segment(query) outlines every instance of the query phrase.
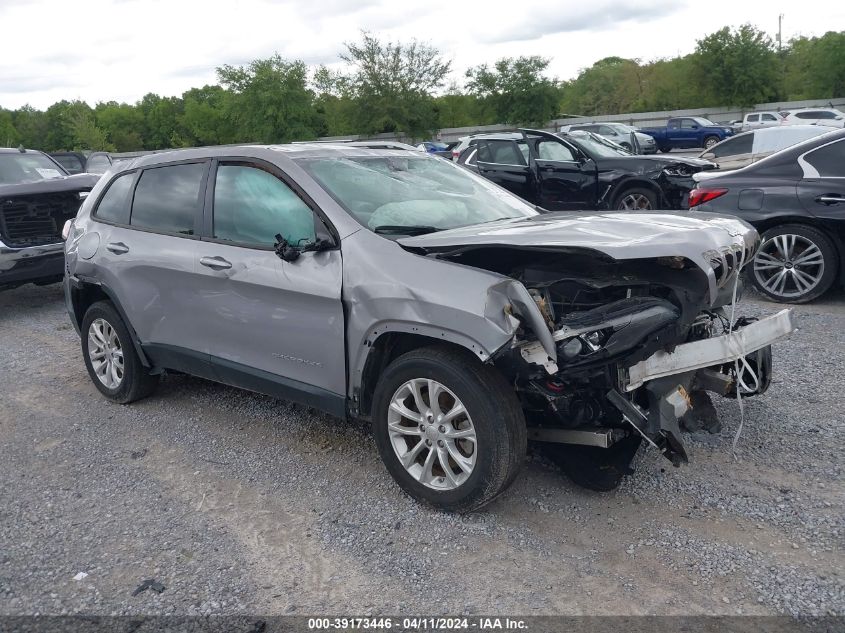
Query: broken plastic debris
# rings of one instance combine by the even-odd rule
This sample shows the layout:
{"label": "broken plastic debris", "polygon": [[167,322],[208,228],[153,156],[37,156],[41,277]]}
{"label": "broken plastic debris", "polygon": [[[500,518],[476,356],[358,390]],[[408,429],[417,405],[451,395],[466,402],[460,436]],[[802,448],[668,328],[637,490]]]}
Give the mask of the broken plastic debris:
{"label": "broken plastic debris", "polygon": [[73,578],[74,580],[79,581],[84,579],[89,575],[85,572],[78,572]]}
{"label": "broken plastic debris", "polygon": [[136,596],[141,593],[149,589],[155,592],[160,594],[165,590],[165,586],[158,582],[153,579],[146,579],[132,592],[132,596]]}

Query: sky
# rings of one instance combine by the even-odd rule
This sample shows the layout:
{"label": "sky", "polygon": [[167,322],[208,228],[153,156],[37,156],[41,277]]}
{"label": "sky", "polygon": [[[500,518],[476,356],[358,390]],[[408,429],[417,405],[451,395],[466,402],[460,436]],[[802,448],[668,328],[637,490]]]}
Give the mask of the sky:
{"label": "sky", "polygon": [[42,110],[58,100],[113,101],[133,103],[150,91],[165,96],[181,95],[186,89],[216,82],[215,68],[224,64],[241,65],[277,52],[283,57],[340,68],[338,57],[344,43],[357,40],[362,29],[392,41],[420,40],[435,45],[452,64],[452,77],[462,84],[465,69],[504,57],[534,54],[552,58],[548,75],[568,80],[603,57],[616,56],[649,60],[692,53],[696,40],[726,25],[737,26],[748,21],[775,37],[780,12],[784,13],[783,42],[796,35],[820,35],[829,30],[845,30],[845,2],[830,2],[822,12],[800,10],[796,3],[779,0],[653,0],[644,2],[595,0],[486,0],[124,0],[0,0],[0,107],[17,108],[27,104]]}

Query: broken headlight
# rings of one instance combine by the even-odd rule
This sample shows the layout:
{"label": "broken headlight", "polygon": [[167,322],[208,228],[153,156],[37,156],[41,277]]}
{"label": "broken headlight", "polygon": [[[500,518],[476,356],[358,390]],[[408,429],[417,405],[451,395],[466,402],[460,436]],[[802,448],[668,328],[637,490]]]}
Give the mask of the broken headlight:
{"label": "broken headlight", "polygon": [[684,164],[679,164],[677,165],[671,165],[664,168],[664,172],[669,176],[680,177],[687,177],[691,176],[695,172],[691,166]]}

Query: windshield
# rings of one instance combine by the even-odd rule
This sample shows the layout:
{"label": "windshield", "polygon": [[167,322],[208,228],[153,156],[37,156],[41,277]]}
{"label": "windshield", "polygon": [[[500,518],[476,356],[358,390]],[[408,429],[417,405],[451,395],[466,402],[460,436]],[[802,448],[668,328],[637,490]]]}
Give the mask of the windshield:
{"label": "windshield", "polygon": [[396,156],[298,159],[299,164],[351,214],[362,224],[372,230],[382,227],[393,227],[392,233],[401,234],[395,227],[429,227],[433,230],[443,230],[504,219],[538,215],[534,208],[484,179],[459,166],[435,157]]}
{"label": "windshield", "polygon": [[50,159],[42,154],[34,152],[19,153],[0,153],[0,184],[14,184],[29,183],[64,177],[66,175],[58,165]]}
{"label": "windshield", "polygon": [[573,131],[570,136],[574,142],[591,157],[610,158],[616,158],[622,156],[631,156],[633,154],[617,144],[605,138],[595,134],[583,131]]}
{"label": "windshield", "polygon": [[720,127],[715,123],[708,119],[700,117],[691,117],[698,125],[703,127],[705,126],[716,127]]}
{"label": "windshield", "polygon": [[635,127],[629,125],[617,123],[607,124],[624,133],[628,133],[638,131]]}

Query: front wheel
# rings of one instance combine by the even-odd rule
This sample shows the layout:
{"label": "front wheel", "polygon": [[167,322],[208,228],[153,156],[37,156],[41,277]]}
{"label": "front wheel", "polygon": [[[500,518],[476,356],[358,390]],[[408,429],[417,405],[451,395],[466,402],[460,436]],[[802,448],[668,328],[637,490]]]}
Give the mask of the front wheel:
{"label": "front wheel", "polygon": [[718,137],[712,136],[708,136],[704,141],[704,148],[709,150],[711,148],[716,144],[720,141],[719,140]]}
{"label": "front wheel", "polygon": [[447,511],[467,512],[487,504],[506,489],[516,477],[526,454],[527,434],[523,413],[513,389],[493,367],[484,365],[467,353],[447,347],[431,347],[411,351],[394,360],[386,369],[376,388],[373,401],[373,433],[381,457],[390,473],[403,490],[416,499]]}
{"label": "front wheel", "polygon": [[838,266],[836,250],[829,238],[816,228],[797,224],[787,224],[771,228],[763,234],[760,247],[752,263],[751,278],[758,291],[774,301],[793,303],[805,303],[816,299],[829,289],[836,277]]}
{"label": "front wheel", "polygon": [[643,188],[632,188],[624,191],[618,196],[615,207],[617,210],[634,211],[642,211],[657,209],[657,196],[653,191]]}

